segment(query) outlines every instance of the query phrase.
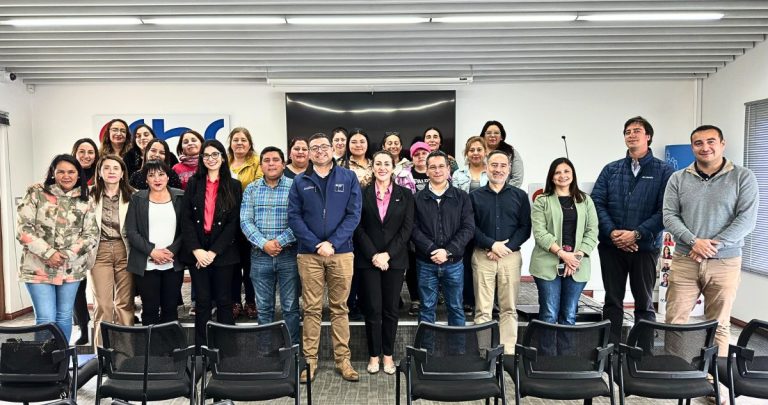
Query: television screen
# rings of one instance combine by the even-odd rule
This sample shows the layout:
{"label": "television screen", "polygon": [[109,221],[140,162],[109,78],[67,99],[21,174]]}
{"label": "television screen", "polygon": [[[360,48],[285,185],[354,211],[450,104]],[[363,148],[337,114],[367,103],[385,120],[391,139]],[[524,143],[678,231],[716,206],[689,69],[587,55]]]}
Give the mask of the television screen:
{"label": "television screen", "polygon": [[423,136],[425,129],[433,126],[439,128],[442,135],[442,150],[455,156],[455,91],[416,91],[414,92],[375,92],[371,93],[355,92],[323,93],[286,93],[287,138],[302,137],[307,138],[318,131],[330,135],[332,128],[341,126],[350,131],[357,128],[363,129],[369,135],[372,150],[381,149],[380,143],[386,132],[399,132],[403,141],[403,150],[407,151],[414,138]]}

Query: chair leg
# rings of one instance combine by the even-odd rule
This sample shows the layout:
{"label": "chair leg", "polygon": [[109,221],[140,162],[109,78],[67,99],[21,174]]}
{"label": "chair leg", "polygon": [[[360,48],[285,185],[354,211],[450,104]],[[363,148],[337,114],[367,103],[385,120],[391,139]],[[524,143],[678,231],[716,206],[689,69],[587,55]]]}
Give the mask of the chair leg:
{"label": "chair leg", "polygon": [[485,399],[485,405],[490,405],[490,399],[489,397]]}
{"label": "chair leg", "polygon": [[396,373],[396,379],[395,384],[396,392],[395,403],[396,405],[400,405],[400,370],[398,366]]}
{"label": "chair leg", "polygon": [[592,405],[592,398],[585,398],[584,401],[584,405]]}

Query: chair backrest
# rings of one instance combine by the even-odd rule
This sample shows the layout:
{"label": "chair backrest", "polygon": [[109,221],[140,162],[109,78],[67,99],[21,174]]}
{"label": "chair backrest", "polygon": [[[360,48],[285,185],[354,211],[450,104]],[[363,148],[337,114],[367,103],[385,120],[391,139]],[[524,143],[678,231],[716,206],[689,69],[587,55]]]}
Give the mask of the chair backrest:
{"label": "chair backrest", "polygon": [[748,350],[748,354],[742,351],[742,355],[736,357],[737,370],[742,377],[749,378],[753,378],[768,379],[768,322],[762,320],[754,319],[747,324],[747,325],[740,335],[738,341],[737,345]]}
{"label": "chair backrest", "polygon": [[6,326],[0,327],[0,382],[62,382],[69,378],[68,372],[70,357],[67,351],[68,343],[66,338],[58,327],[53,322],[39,325],[10,327]]}
{"label": "chair backrest", "polygon": [[717,353],[717,346],[712,345],[717,325],[716,320],[684,325],[653,322],[641,319],[631,330],[627,339],[627,343],[622,349],[625,355],[629,372],[635,377],[665,379],[679,379],[702,378],[706,377],[713,358]]}
{"label": "chair backrest", "polygon": [[522,343],[525,348],[521,355],[523,368],[527,376],[537,378],[576,379],[586,379],[601,378],[606,366],[607,359],[614,347],[609,343],[610,320],[580,325],[562,325],[543,322],[539,320],[532,320],[527,326]]}
{"label": "chair backrest", "polygon": [[299,351],[298,345],[292,345],[286,322],[282,321],[261,325],[227,325],[209,321],[207,328],[207,350],[203,351],[212,363],[211,372],[216,379],[250,380],[292,378],[295,372],[295,356]]}
{"label": "chair backrest", "polygon": [[162,380],[181,379],[185,376],[187,361],[187,342],[181,326],[177,321],[167,323],[147,326],[125,326],[102,322],[101,326],[103,347],[100,351],[106,361],[104,369],[108,376],[113,379],[134,380],[143,380],[146,373],[148,380]]}
{"label": "chair backrest", "polygon": [[484,379],[494,377],[496,373],[496,353],[502,353],[500,344],[499,325],[497,321],[493,321],[470,326],[446,326],[423,322],[419,323],[412,352],[414,353],[412,366],[420,379],[451,380]]}

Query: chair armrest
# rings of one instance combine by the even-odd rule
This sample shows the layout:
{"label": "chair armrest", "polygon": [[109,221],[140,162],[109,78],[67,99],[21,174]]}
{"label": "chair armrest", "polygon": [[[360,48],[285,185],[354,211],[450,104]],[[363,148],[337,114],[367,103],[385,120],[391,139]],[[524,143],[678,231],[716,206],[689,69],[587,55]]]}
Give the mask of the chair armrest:
{"label": "chair armrest", "polygon": [[601,361],[607,358],[611,355],[612,355],[614,351],[614,345],[609,343],[606,347],[601,347],[603,348],[598,347],[596,350],[596,361]]}
{"label": "chair armrest", "polygon": [[504,353],[504,348],[503,344],[500,344],[500,345],[494,348],[487,349],[489,348],[484,349],[484,359],[489,360],[498,358],[498,357]]}
{"label": "chair armrest", "polygon": [[185,360],[189,358],[191,356],[195,354],[195,347],[193,346],[189,346],[189,347],[182,349],[174,349],[173,354],[174,361],[175,360]]}
{"label": "chair armrest", "polygon": [[515,354],[516,357],[521,356],[525,358],[530,361],[535,362],[537,361],[537,354],[538,350],[532,347],[528,347],[520,344],[516,344],[515,347],[516,347]]}
{"label": "chair armrest", "polygon": [[58,363],[67,358],[68,352],[66,349],[60,349],[58,350],[53,350],[51,353],[51,357],[54,362]]}
{"label": "chair armrest", "polygon": [[294,357],[298,352],[298,345],[293,345],[293,346],[286,348],[279,348],[278,352],[280,360],[285,360]]}
{"label": "chair armrest", "polygon": [[736,345],[729,345],[729,358],[734,355],[738,357],[742,358],[747,361],[753,361],[754,357],[754,350],[744,347]]}
{"label": "chair armrest", "polygon": [[104,370],[110,368],[111,370],[111,365],[114,354],[114,349],[110,348],[106,348],[99,346],[95,349],[97,349],[97,356],[99,363],[100,372]]}
{"label": "chair armrest", "polygon": [[427,364],[428,353],[426,349],[420,348],[418,349],[411,346],[406,346],[406,354],[412,357],[422,364]]}
{"label": "chair armrest", "polygon": [[219,349],[211,349],[206,346],[202,345],[200,349],[201,354],[209,361],[215,364],[218,363],[219,359]]}
{"label": "chair armrest", "polygon": [[641,359],[644,352],[643,349],[635,346],[631,346],[621,343],[620,342],[619,349],[619,353],[626,354],[630,357],[634,359]]}

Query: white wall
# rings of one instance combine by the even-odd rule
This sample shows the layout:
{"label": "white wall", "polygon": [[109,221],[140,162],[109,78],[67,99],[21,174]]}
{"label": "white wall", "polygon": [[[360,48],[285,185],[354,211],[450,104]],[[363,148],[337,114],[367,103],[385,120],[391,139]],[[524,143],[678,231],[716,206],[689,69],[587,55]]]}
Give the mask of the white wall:
{"label": "white wall", "polygon": [[[643,115],[652,122],[656,131],[654,153],[663,157],[663,146],[668,143],[683,143],[694,122],[694,81],[633,82],[528,82],[499,85],[474,85],[457,88],[456,116],[457,154],[461,153],[465,140],[479,133],[485,120],[496,119],[505,125],[509,140],[519,151],[525,162],[526,182],[543,182],[550,162],[555,158],[565,155],[560,135],[567,135],[570,155],[575,163],[581,181],[593,181],[607,162],[623,157],[625,150],[622,133],[623,122],[633,115]],[[43,168],[53,154],[68,150],[75,139],[84,136],[95,136],[91,116],[98,114],[111,115],[153,113],[221,113],[230,115],[230,125],[251,128],[257,148],[272,144],[285,148],[285,123],[284,90],[261,85],[225,84],[131,84],[60,85],[38,86],[33,103],[35,116],[46,118],[36,120],[34,143],[35,154],[34,167]],[[597,268],[587,288],[596,290],[596,295],[601,298],[602,284]],[[532,242],[524,248],[524,258],[528,259]],[[287,91],[315,91],[319,89],[291,89]]]}
{"label": "white wall", "polygon": [[[768,98],[768,42],[764,42],[716,74],[704,81],[702,123],[718,125],[723,130],[726,141],[726,156],[739,164],[743,162],[745,109],[744,103]],[[736,318],[746,321],[756,318],[766,319],[766,308],[768,308],[768,277],[744,272],[732,314]]]}
{"label": "white wall", "polygon": [[[24,195],[27,186],[34,181],[41,181],[44,175],[43,168],[32,164],[33,150],[33,116],[32,98],[24,85],[18,82],[0,84],[0,109],[9,113],[10,125],[7,130],[7,139],[0,140],[0,187],[2,198],[0,202],[2,220],[4,284],[5,288],[4,296],[6,312],[11,313],[31,305],[28,295],[22,288],[18,280],[18,258],[21,251],[15,237],[15,199]],[[5,168],[11,168],[9,173]]]}

